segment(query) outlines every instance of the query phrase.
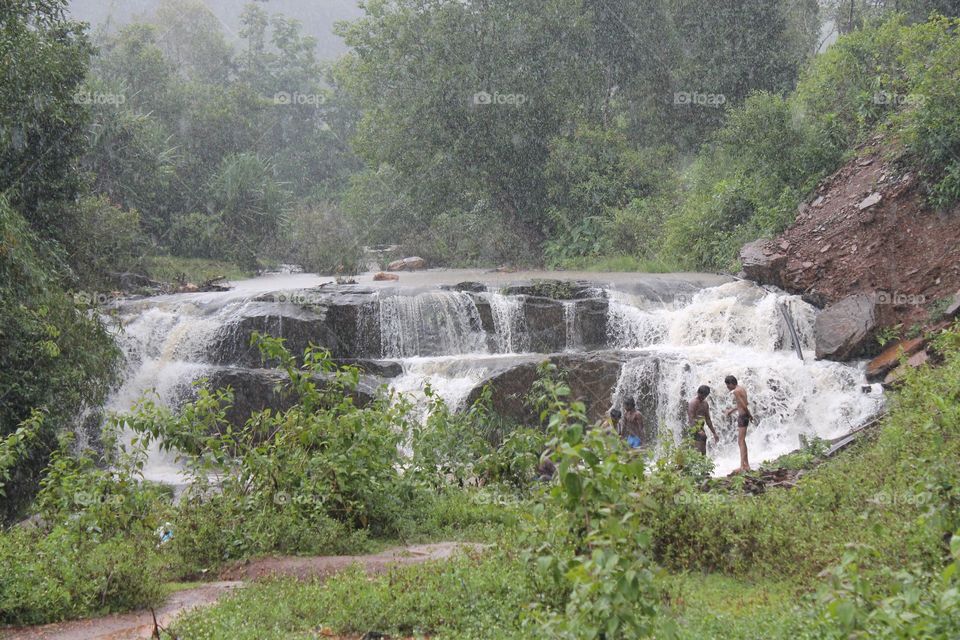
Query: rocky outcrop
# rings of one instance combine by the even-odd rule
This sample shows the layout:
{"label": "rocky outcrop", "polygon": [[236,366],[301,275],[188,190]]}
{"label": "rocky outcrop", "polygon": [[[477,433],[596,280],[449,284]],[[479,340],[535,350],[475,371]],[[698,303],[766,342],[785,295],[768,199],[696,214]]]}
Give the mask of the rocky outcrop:
{"label": "rocky outcrop", "polygon": [[379,327],[367,326],[379,322],[368,300],[359,302],[337,301],[308,304],[289,302],[265,302],[253,303],[244,308],[243,315],[221,329],[210,350],[209,361],[215,364],[251,367],[262,366],[261,358],[257,347],[250,342],[255,332],[285,339],[286,348],[294,355],[301,355],[310,343],[327,350],[336,358],[380,358]]}
{"label": "rocky outcrop", "polygon": [[883,352],[868,363],[866,371],[866,377],[869,382],[875,382],[882,381],[888,373],[898,366],[902,358],[909,358],[925,348],[926,340],[923,336],[909,340],[899,341],[883,350]]}
{"label": "rocky outcrop", "polygon": [[939,320],[930,313],[951,298],[960,285],[960,224],[956,223],[960,208],[956,204],[950,211],[940,211],[929,204],[926,192],[916,173],[905,169],[898,148],[886,145],[884,140],[875,137],[863,146],[861,153],[819,184],[810,202],[799,206],[795,221],[779,238],[747,244],[740,253],[744,271],[749,278],[778,286],[821,307],[860,293],[876,295],[882,305],[881,326],[927,324]]}
{"label": "rocky outcrop", "polygon": [[817,359],[826,359],[844,361],[869,354],[875,345],[874,338],[878,323],[875,298],[868,294],[858,294],[844,299],[827,307],[818,315],[814,325],[814,334]]}
{"label": "rocky outcrop", "polygon": [[600,285],[592,282],[545,279],[522,284],[516,284],[505,287],[502,292],[506,295],[522,295],[535,297],[548,298],[554,300],[574,300],[599,297],[603,295]]}
{"label": "rocky outcrop", "polygon": [[534,297],[527,297],[523,304],[523,317],[529,342],[529,350],[540,353],[548,353],[562,351],[566,344],[565,339],[566,313],[562,302],[550,298]]}
{"label": "rocky outcrop", "polygon": [[[602,418],[611,407],[612,392],[616,386],[625,356],[616,352],[603,352],[590,354],[557,354],[544,358],[566,373],[566,378],[571,390],[570,400],[583,402],[587,410],[588,418],[592,421]],[[481,381],[468,396],[466,405],[472,404],[479,396],[485,386],[489,384],[492,388],[493,409],[504,418],[528,425],[539,424],[539,416],[527,399],[533,384],[537,380],[539,362],[524,362]]]}
{"label": "rocky outcrop", "polygon": [[954,318],[960,316],[960,289],[954,295],[952,299],[948,304],[944,311],[944,316],[947,318]]}
{"label": "rocky outcrop", "polygon": [[758,283],[780,287],[784,287],[783,270],[787,263],[787,256],[770,240],[761,239],[744,245],[740,252],[740,260],[745,277]]}
{"label": "rocky outcrop", "polygon": [[921,350],[915,353],[908,358],[901,364],[887,373],[883,380],[883,386],[888,389],[895,388],[904,382],[909,371],[928,363],[930,356],[926,351]]}
{"label": "rocky outcrop", "polygon": [[574,322],[573,327],[575,339],[578,343],[577,347],[589,351],[607,348],[607,326],[609,301],[605,298],[586,298],[573,303]]}

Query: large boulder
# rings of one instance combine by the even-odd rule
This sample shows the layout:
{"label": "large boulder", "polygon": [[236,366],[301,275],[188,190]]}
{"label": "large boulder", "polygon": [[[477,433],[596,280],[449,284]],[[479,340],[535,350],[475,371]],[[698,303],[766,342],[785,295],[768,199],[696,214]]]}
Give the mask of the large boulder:
{"label": "large boulder", "polygon": [[412,256],[390,262],[387,268],[388,271],[409,271],[425,269],[427,265],[426,260],[418,256]]}
{"label": "large boulder", "polygon": [[[602,418],[611,407],[613,392],[617,384],[625,356],[612,352],[590,354],[557,354],[546,358],[564,372],[571,391],[570,401],[584,401],[589,419],[593,421]],[[523,424],[534,425],[539,423],[539,416],[536,411],[526,400],[538,375],[538,362],[523,362],[483,380],[472,390],[467,399],[468,406],[476,400],[486,385],[491,384],[493,409],[500,416]]]}
{"label": "large boulder", "polygon": [[944,317],[951,318],[960,316],[960,289],[953,296],[944,312]]}
{"label": "large boulder", "polygon": [[349,301],[345,299],[307,304],[265,301],[252,303],[243,308],[238,316],[219,330],[216,338],[209,347],[208,360],[215,364],[258,368],[262,364],[258,348],[250,343],[253,332],[285,339],[285,347],[294,355],[301,356],[305,348],[311,344],[329,350],[334,358],[379,358],[381,354],[379,316],[372,301]]}
{"label": "large boulder", "polygon": [[784,281],[783,272],[787,264],[787,255],[781,251],[774,243],[768,240],[761,239],[746,244],[741,248],[739,257],[746,278],[761,284],[771,285],[782,288],[784,287]]}
{"label": "large boulder", "polygon": [[609,300],[605,298],[588,298],[577,300],[574,304],[574,317],[573,328],[577,345],[568,345],[568,347],[575,346],[587,351],[608,348],[608,338],[607,327]]}
{"label": "large boulder", "polygon": [[529,296],[522,303],[523,318],[529,341],[529,350],[540,353],[549,353],[561,351],[566,348],[566,312],[563,302],[550,298]]}
{"label": "large boulder", "polygon": [[878,326],[878,317],[875,298],[872,294],[860,293],[843,299],[826,307],[817,317],[814,327],[814,334],[817,359],[828,359],[838,361],[844,361],[870,354],[875,345],[874,339]]}
{"label": "large boulder", "polygon": [[[294,405],[296,398],[282,388],[288,379],[284,371],[273,369],[254,369],[229,367],[216,370],[207,377],[206,387],[210,389],[220,389],[231,388],[234,395],[234,402],[225,412],[226,419],[235,426],[242,426],[252,414],[268,408],[276,412],[285,411]],[[376,379],[365,376],[350,395],[357,406],[365,406],[370,403],[377,393],[378,383]],[[321,389],[331,377],[317,375],[315,380]]]}

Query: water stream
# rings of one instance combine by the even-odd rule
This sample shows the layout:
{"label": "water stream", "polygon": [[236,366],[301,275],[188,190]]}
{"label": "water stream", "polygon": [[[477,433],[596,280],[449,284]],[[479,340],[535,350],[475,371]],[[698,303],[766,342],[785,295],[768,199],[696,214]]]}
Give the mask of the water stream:
{"label": "water stream", "polygon": [[[473,293],[436,288],[463,280],[484,281],[486,273],[441,272],[412,279],[409,285],[383,287],[362,276],[358,285],[310,289],[330,280],[307,274],[275,274],[237,283],[229,292],[173,295],[120,303],[115,311],[117,336],[128,362],[125,380],[108,402],[108,410],[123,412],[145,394],[172,408],[189,396],[192,383],[224,363],[217,360],[218,348],[232,341],[244,345],[248,323],[281,332],[293,345],[303,332],[312,340],[343,330],[342,356],[386,358],[399,363],[403,373],[384,381],[394,389],[411,395],[422,414],[425,406],[424,386],[427,382],[449,405],[461,408],[472,390],[495,373],[544,358],[531,347],[551,337],[554,352],[584,353],[587,334],[600,335],[605,344],[589,347],[616,352],[623,365],[609,395],[609,407],[632,395],[646,408],[661,441],[679,437],[685,403],[700,384],[710,385],[714,420],[722,434],[720,443],[707,449],[719,473],[727,473],[738,465],[734,426],[722,416],[731,402],[722,379],[732,373],[746,386],[758,423],[747,432],[753,465],[796,448],[799,435],[839,436],[876,411],[882,402],[879,392],[863,393],[863,372],[856,366],[813,360],[813,323],[817,311],[797,297],[761,289],[750,283],[666,276],[614,275],[590,292],[591,316],[583,300],[566,300],[529,309],[524,296],[501,293],[502,275],[488,279],[487,291]],[[154,450],[145,473],[152,481],[182,482],[175,459]],[[794,318],[804,360],[798,358],[779,307],[785,304]],[[526,274],[512,274],[515,281],[523,281]],[[368,344],[370,353],[359,353]]]}

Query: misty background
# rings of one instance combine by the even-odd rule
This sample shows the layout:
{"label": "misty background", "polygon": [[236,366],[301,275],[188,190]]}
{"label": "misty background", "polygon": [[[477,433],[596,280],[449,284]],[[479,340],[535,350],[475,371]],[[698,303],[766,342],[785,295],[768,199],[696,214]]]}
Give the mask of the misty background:
{"label": "misty background", "polygon": [[[333,26],[337,21],[358,19],[363,13],[356,0],[269,0],[257,2],[270,14],[281,14],[299,21],[305,33],[317,39],[316,55],[322,60],[333,59],[346,52],[347,48],[342,39],[333,33]],[[111,31],[133,22],[146,21],[153,17],[160,5],[160,0],[71,0],[69,6],[71,17],[88,22],[96,29],[101,28]],[[229,39],[235,41],[239,39],[240,17],[248,0],[209,0],[203,3],[221,22],[225,33]]]}

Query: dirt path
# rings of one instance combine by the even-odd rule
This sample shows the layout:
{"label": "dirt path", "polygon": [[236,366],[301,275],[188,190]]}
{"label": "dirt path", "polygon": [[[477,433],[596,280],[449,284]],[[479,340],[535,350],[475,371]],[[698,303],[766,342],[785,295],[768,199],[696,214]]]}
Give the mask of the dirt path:
{"label": "dirt path", "polygon": [[[225,594],[252,581],[274,576],[290,576],[300,579],[328,577],[354,564],[359,564],[370,574],[381,573],[392,567],[446,559],[459,550],[476,551],[483,549],[483,545],[445,542],[396,548],[376,554],[361,556],[280,557],[257,559],[227,568],[220,573],[221,581],[179,591],[171,595],[165,603],[156,610],[157,622],[164,627],[169,626],[177,616],[194,608],[212,604]],[[150,611],[137,611],[128,613],[40,626],[16,628],[0,631],[0,638],[7,640],[120,640],[150,638],[154,628],[153,616]]]}

